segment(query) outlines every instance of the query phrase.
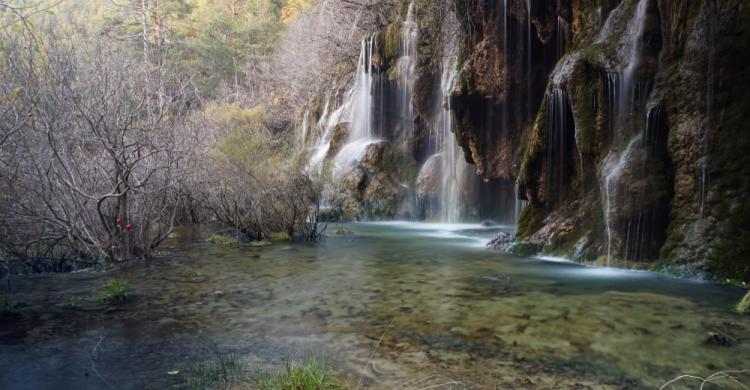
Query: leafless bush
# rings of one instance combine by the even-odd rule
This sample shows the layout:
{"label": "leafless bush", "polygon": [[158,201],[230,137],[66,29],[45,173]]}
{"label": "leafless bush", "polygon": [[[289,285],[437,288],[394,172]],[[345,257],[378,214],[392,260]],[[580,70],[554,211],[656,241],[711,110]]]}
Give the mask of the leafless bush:
{"label": "leafless bush", "polygon": [[262,107],[247,109],[235,104],[215,104],[207,107],[201,119],[206,142],[201,154],[207,156],[193,177],[199,178],[200,184],[195,187],[203,205],[219,221],[240,231],[250,240],[260,240],[275,233],[286,233],[290,238],[307,241],[317,241],[323,234],[326,225],[320,220],[322,186],[319,181],[306,175],[302,169],[302,161],[294,156],[289,135],[273,133],[268,123],[269,119]]}
{"label": "leafless bush", "polygon": [[244,104],[250,106],[265,104],[269,110],[275,112],[271,119],[286,118],[294,118],[309,101],[311,97],[328,87],[338,77],[343,77],[354,70],[362,38],[376,31],[383,27],[396,10],[397,0],[321,0],[317,5],[297,18],[287,29],[274,55],[265,62],[251,64],[245,71],[249,83],[243,94]]}
{"label": "leafless bush", "polygon": [[175,215],[175,187],[190,169],[190,126],[186,123],[181,96],[183,82],[172,80],[172,94],[156,109],[149,110],[143,67],[125,53],[96,42],[78,41],[74,47],[70,39],[55,36],[50,29],[41,29],[32,41],[12,32],[3,31],[1,85],[12,90],[12,100],[3,109],[24,120],[2,124],[7,139],[2,148],[3,164],[0,168],[0,214],[3,220],[2,248],[5,253],[19,257],[38,256],[61,256],[88,257],[111,261],[148,256],[171,231]]}

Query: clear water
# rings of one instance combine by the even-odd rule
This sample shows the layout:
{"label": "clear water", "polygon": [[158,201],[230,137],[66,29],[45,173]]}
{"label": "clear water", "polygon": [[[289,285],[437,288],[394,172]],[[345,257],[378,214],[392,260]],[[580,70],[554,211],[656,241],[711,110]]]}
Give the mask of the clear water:
{"label": "clear water", "polygon": [[[60,274],[13,278],[13,302],[23,302],[23,320],[0,324],[0,389],[165,388],[184,380],[184,369],[193,363],[212,359],[216,350],[236,354],[262,368],[282,367],[287,356],[313,353],[325,355],[334,368],[355,386],[362,374],[365,389],[423,388],[453,381],[459,384],[440,388],[654,388],[680,374],[706,375],[724,369],[747,369],[750,361],[750,319],[732,314],[728,309],[741,298],[744,291],[712,284],[671,279],[651,273],[585,267],[556,259],[531,259],[496,254],[483,249],[483,243],[499,229],[470,225],[376,223],[350,225],[354,236],[331,236],[320,245],[278,245],[262,248],[224,248],[199,241],[194,231],[168,242],[161,256],[147,264],[134,264],[107,274]],[[90,296],[90,291],[112,275],[131,282],[131,300],[111,310],[100,307],[66,308],[63,302]],[[706,344],[707,332],[718,330],[731,335],[740,343],[732,348]],[[187,266],[202,275],[192,280],[182,275]],[[371,354],[374,363],[363,369]]]}

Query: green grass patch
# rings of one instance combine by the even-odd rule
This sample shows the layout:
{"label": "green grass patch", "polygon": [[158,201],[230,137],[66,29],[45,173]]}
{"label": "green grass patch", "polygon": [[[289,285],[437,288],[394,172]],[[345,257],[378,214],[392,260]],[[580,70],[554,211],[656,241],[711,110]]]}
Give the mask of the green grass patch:
{"label": "green grass patch", "polygon": [[219,355],[215,360],[194,365],[187,371],[187,388],[197,390],[227,388],[233,385],[248,382],[247,367],[236,355]]}
{"label": "green grass patch", "polygon": [[750,314],[750,290],[736,306],[735,304],[734,310],[739,314]]}
{"label": "green grass patch", "polygon": [[256,381],[257,389],[262,390],[345,390],[350,389],[350,386],[336,378],[324,362],[315,358],[301,364],[291,363],[285,369],[275,373],[269,374],[260,374]]}
{"label": "green grass patch", "polygon": [[118,279],[110,279],[95,292],[93,299],[101,303],[119,303],[123,302],[127,299],[129,288],[130,288],[128,282]]}
{"label": "green grass patch", "polygon": [[199,274],[197,271],[190,267],[187,267],[183,269],[182,274],[184,277],[189,278],[194,278],[199,276]]}
{"label": "green grass patch", "polygon": [[272,242],[268,240],[259,240],[257,241],[252,241],[250,244],[251,247],[263,247],[267,246],[272,245]]}
{"label": "green grass patch", "polygon": [[253,370],[236,355],[216,353],[216,359],[193,365],[185,371],[186,381],[181,388],[196,389],[229,389],[286,390],[347,390],[352,389],[346,382],[339,380],[322,360],[316,359],[307,360],[302,363],[291,362],[282,370],[276,372]]}
{"label": "green grass patch", "polygon": [[214,234],[208,238],[208,242],[213,243],[211,244],[226,246],[235,247],[240,245],[240,241],[237,239],[231,236],[223,234]]}

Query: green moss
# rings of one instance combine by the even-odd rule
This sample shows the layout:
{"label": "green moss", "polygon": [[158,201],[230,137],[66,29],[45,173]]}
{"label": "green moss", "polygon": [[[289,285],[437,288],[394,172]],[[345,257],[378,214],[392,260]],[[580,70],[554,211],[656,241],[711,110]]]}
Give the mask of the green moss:
{"label": "green moss", "polygon": [[586,154],[591,154],[595,152],[596,145],[597,125],[597,113],[595,101],[604,101],[604,97],[602,92],[604,88],[602,78],[593,76],[589,64],[585,62],[581,62],[574,71],[570,82],[567,88],[571,106],[575,118],[576,144],[581,153]]}
{"label": "green moss", "polygon": [[739,314],[750,314],[750,290],[743,298],[734,308],[735,312]]}
{"label": "green moss", "polygon": [[541,227],[541,224],[544,214],[542,209],[534,205],[530,204],[522,210],[517,226],[516,236],[521,239],[524,239],[529,237]]}
{"label": "green moss", "polygon": [[520,187],[533,191],[536,190],[536,180],[539,175],[539,159],[544,147],[543,130],[546,124],[546,120],[547,114],[545,101],[543,100],[537,114],[534,124],[530,130],[530,133],[525,137],[526,143],[523,153],[521,165],[518,176],[518,183]]}
{"label": "green moss", "polygon": [[579,240],[584,236],[585,232],[583,229],[575,229],[568,234],[555,236],[551,239],[549,244],[545,245],[541,252],[551,255],[560,255],[570,257],[572,258],[575,254],[575,247]]}
{"label": "green moss", "polygon": [[520,256],[526,257],[533,256],[539,253],[539,246],[535,244],[523,241],[515,242],[508,248],[508,252],[515,255]]}
{"label": "green moss", "polygon": [[239,240],[235,238],[228,235],[222,234],[216,234],[208,237],[208,242],[213,243],[211,244],[226,246],[235,247],[240,245]]}
{"label": "green moss", "polygon": [[400,54],[399,42],[400,44],[400,29],[401,31],[400,23],[392,22],[386,26],[383,35],[383,49],[382,47],[383,56],[387,64],[393,64]]}
{"label": "green moss", "polygon": [[110,279],[95,292],[94,297],[95,300],[101,303],[116,303],[123,302],[127,299],[129,288],[129,284],[125,281],[118,279]]}
{"label": "green moss", "polygon": [[404,182],[414,183],[418,176],[419,172],[419,168],[416,161],[412,158],[404,158],[397,172],[399,173],[400,180]]}

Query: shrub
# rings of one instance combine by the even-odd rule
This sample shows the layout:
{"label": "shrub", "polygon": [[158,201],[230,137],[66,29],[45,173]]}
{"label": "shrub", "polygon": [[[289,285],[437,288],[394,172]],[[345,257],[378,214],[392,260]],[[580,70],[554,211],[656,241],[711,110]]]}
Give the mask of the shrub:
{"label": "shrub", "polygon": [[199,276],[198,272],[194,270],[194,269],[190,267],[186,267],[183,271],[182,273],[184,277],[190,278],[194,278]]}

